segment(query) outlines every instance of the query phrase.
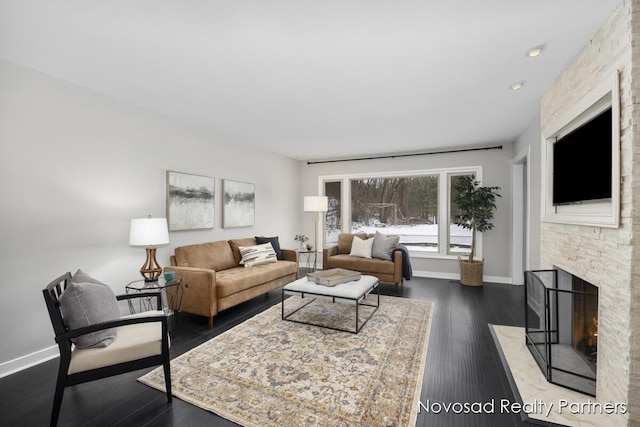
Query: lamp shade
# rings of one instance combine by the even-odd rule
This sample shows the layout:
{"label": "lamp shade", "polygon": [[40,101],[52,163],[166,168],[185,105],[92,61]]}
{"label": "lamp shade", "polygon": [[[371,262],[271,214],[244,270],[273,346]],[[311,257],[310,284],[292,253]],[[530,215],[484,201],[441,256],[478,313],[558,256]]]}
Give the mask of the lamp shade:
{"label": "lamp shade", "polygon": [[149,246],[169,244],[169,238],[167,222],[166,218],[149,218],[132,219],[131,222],[129,244],[131,246]]}
{"label": "lamp shade", "polygon": [[326,212],[328,209],[328,197],[324,196],[304,196],[304,212]]}

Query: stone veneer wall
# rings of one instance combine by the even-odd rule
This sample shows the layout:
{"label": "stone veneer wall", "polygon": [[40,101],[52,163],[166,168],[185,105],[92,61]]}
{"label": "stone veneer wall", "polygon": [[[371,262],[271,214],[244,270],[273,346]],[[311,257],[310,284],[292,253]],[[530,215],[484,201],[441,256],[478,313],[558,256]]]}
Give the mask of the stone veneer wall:
{"label": "stone veneer wall", "polygon": [[640,330],[640,252],[634,247],[640,234],[640,198],[633,196],[633,190],[640,190],[637,183],[640,176],[640,149],[635,148],[639,141],[638,136],[640,117],[636,102],[640,102],[640,7],[640,0],[624,0],[623,4],[592,38],[580,54],[565,69],[541,101],[541,128],[556,121],[591,90],[618,70],[620,87],[621,203],[620,227],[616,229],[551,223],[541,223],[541,268],[559,267],[592,283],[599,287],[599,332],[597,390],[597,400],[608,402],[627,402],[629,413],[617,416],[616,425],[640,425],[640,339],[634,337]]}

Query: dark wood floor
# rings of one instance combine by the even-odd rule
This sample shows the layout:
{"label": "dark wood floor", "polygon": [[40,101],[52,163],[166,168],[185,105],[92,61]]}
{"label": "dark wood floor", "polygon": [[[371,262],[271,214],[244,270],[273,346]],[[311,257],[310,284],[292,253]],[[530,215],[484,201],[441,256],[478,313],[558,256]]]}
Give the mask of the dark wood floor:
{"label": "dark wood floor", "polygon": [[[416,426],[494,427],[523,425],[518,415],[499,413],[497,403],[502,399],[514,400],[487,324],[499,324],[520,326],[524,324],[522,287],[497,284],[486,284],[482,287],[467,287],[453,281],[415,278],[406,282],[399,293],[401,297],[434,301],[435,307],[421,396],[421,403],[465,404],[496,402],[496,414],[439,414],[420,412]],[[141,384],[136,381],[147,369],[115,377],[67,388],[64,396],[59,426],[231,426],[236,425],[213,414],[177,399],[168,405],[164,394]],[[0,380],[0,426],[48,426],[58,363],[55,359]],[[177,356],[238,324],[278,302],[280,298],[280,291],[275,291],[216,315],[213,331],[208,331],[206,319],[188,315],[181,315],[172,344],[172,356]],[[394,286],[383,284],[381,293],[395,295]]]}

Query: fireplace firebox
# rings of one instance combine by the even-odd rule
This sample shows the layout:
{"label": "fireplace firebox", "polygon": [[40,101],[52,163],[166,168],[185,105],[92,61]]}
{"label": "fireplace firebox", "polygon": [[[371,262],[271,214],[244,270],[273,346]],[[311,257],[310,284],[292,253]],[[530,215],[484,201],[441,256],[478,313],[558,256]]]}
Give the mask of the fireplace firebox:
{"label": "fireplace firebox", "polygon": [[598,319],[598,288],[588,282],[561,270],[553,270],[525,271],[525,321],[526,343],[530,351],[546,378],[550,382],[595,397],[596,389]]}

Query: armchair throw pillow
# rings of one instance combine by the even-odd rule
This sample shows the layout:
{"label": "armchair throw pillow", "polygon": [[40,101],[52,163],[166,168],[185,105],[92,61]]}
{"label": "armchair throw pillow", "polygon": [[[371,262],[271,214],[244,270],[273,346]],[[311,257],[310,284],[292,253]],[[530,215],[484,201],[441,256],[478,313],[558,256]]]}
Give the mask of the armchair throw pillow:
{"label": "armchair throw pillow", "polygon": [[[104,322],[120,319],[120,313],[115,295],[109,286],[93,278],[79,269],[71,279],[70,283],[59,298],[60,308],[66,325],[71,330]],[[114,342],[117,336],[117,328],[110,328],[77,337],[71,340],[79,348],[105,347]]]}
{"label": "armchair throw pillow", "polygon": [[387,260],[392,260],[393,250],[398,246],[399,242],[399,236],[391,235],[386,235],[376,231],[373,244],[372,251],[372,257],[375,258]]}
{"label": "armchair throw pillow", "polygon": [[358,257],[367,258],[372,258],[372,247],[375,240],[372,238],[364,240],[357,236],[354,236],[353,239],[350,253],[349,255]]}

